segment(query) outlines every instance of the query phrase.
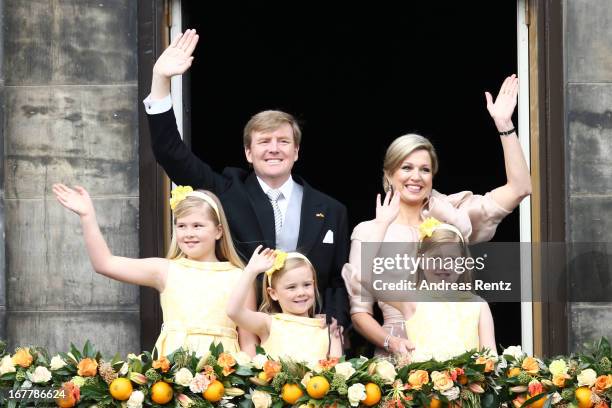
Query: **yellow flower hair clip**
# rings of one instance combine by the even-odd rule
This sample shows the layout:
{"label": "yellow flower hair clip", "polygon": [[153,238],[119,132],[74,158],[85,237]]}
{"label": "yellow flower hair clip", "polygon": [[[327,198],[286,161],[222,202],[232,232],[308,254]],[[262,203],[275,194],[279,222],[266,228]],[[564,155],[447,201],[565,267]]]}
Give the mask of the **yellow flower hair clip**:
{"label": "yellow flower hair clip", "polygon": [[440,221],[432,217],[427,217],[419,226],[419,240],[423,240],[426,237],[431,237],[435,229],[442,224]]}
{"label": "yellow flower hair clip", "polygon": [[178,204],[186,198],[188,194],[194,191],[191,186],[178,186],[172,190],[171,193],[170,206],[173,211]]}
{"label": "yellow flower hair clip", "polygon": [[265,271],[266,277],[267,275],[268,285],[271,286],[272,275],[277,271],[283,268],[288,255],[288,253],[280,250],[274,250],[275,257],[274,262],[271,268]]}

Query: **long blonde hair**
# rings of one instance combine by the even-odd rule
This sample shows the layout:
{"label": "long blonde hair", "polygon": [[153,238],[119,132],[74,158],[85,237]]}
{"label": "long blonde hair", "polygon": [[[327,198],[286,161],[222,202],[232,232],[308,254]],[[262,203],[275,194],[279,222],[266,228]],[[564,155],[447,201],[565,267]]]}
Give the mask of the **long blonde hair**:
{"label": "long blonde hair", "polygon": [[205,209],[208,218],[216,224],[221,226],[222,234],[221,238],[216,241],[215,246],[215,255],[219,261],[227,261],[239,268],[244,268],[244,264],[238,255],[233,243],[227,220],[222,206],[216,195],[209,191],[203,190],[196,190],[207,195],[215,202],[219,213],[219,218],[214,209],[204,200],[195,196],[188,196],[177,204],[173,212],[174,217],[172,239],[166,258],[172,260],[186,257],[185,253],[181,250],[176,240],[176,225],[177,219],[187,216],[196,209]]}
{"label": "long blonde hair", "polygon": [[313,277],[313,283],[315,291],[315,301],[312,307],[309,311],[309,317],[315,317],[317,305],[320,304],[320,295],[318,289],[317,275],[313,266],[309,261],[299,258],[288,258],[285,262],[283,267],[272,275],[271,284],[268,281],[267,276],[264,276],[262,287],[262,303],[260,306],[259,311],[270,314],[283,312],[280,304],[271,297],[268,291],[268,287],[274,287],[276,281],[288,271],[302,266],[306,266],[311,270]]}

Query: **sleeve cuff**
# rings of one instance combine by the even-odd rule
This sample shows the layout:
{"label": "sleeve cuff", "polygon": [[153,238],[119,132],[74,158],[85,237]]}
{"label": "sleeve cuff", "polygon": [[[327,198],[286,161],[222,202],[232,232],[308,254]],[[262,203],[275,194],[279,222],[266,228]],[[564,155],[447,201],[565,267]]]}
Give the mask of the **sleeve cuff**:
{"label": "sleeve cuff", "polygon": [[150,94],[142,101],[145,107],[146,113],[150,115],[159,114],[169,111],[172,107],[172,99],[170,94],[162,99],[156,100],[152,100]]}

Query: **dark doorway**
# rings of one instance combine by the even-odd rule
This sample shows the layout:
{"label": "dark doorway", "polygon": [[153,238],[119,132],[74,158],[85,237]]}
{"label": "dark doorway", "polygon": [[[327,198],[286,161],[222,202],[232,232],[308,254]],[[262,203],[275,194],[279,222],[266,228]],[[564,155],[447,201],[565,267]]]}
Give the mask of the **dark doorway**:
{"label": "dark doorway", "polygon": [[[183,1],[183,25],[197,29],[201,37],[190,76],[192,149],[219,171],[225,166],[246,166],[242,145],[242,128],[252,114],[267,109],[280,109],[294,114],[302,121],[304,137],[295,171],[317,188],[335,197],[348,206],[351,227],[374,216],[374,197],[381,191],[382,159],[386,148],[393,139],[405,133],[417,132],[431,139],[438,151],[441,165],[434,187],[445,194],[468,190],[483,194],[505,182],[503,157],[498,135],[485,107],[484,90],[496,94],[504,77],[517,71],[516,2],[415,2],[385,3],[298,2],[216,2]],[[520,304],[492,304],[498,345],[521,344]],[[518,210],[498,227],[495,241],[519,241]]]}

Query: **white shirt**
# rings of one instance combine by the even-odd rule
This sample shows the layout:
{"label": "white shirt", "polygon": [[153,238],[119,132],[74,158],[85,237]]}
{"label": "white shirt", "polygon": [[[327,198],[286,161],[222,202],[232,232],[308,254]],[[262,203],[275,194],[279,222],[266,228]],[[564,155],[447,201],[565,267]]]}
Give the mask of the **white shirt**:
{"label": "white shirt", "polygon": [[163,113],[169,111],[172,107],[172,99],[169,93],[165,98],[157,100],[152,100],[150,94],[142,101],[145,107],[146,113],[150,115]]}
{"label": "white shirt", "polygon": [[[282,224],[284,225],[288,206],[289,202],[294,186],[295,182],[290,175],[286,182],[277,189],[283,194],[279,198],[277,202],[282,216]],[[272,188],[265,183],[258,175],[257,179],[261,187],[266,195]]]}

